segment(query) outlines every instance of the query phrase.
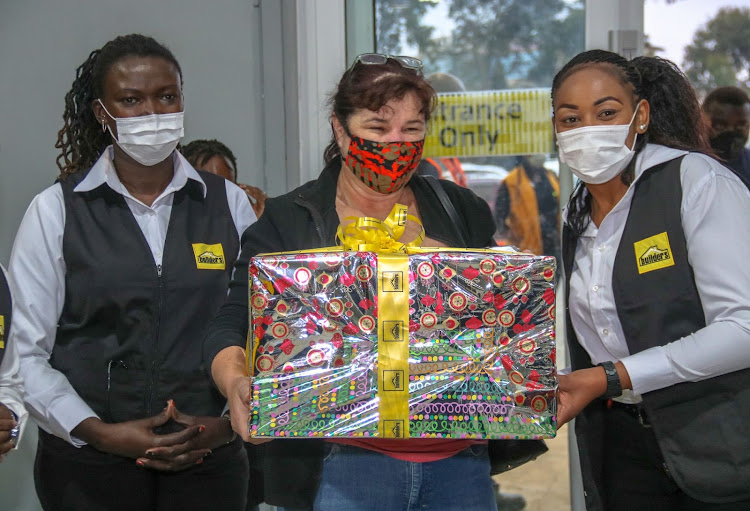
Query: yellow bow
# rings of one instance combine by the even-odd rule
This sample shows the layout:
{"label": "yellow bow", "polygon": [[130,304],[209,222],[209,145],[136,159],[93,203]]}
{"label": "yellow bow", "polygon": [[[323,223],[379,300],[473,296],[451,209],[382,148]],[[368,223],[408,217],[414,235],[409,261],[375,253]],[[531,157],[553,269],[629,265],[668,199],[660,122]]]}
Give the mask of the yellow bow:
{"label": "yellow bow", "polygon": [[[384,252],[389,253],[406,252],[408,248],[419,247],[425,238],[424,227],[418,218],[407,213],[407,206],[396,204],[386,219],[382,221],[371,217],[349,217],[345,218],[346,225],[339,225],[336,235],[340,245],[346,251]],[[404,233],[407,220],[420,225],[420,233],[415,239],[407,243],[399,241]]]}

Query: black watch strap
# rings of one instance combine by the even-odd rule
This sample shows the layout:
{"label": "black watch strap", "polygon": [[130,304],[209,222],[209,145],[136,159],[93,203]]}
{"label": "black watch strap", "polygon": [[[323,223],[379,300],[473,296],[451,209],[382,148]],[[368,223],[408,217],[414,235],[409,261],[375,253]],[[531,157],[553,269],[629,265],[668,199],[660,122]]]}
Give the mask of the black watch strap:
{"label": "black watch strap", "polygon": [[611,361],[607,361],[599,364],[605,371],[607,379],[607,386],[605,394],[601,396],[604,399],[611,399],[622,395],[622,386],[615,364]]}

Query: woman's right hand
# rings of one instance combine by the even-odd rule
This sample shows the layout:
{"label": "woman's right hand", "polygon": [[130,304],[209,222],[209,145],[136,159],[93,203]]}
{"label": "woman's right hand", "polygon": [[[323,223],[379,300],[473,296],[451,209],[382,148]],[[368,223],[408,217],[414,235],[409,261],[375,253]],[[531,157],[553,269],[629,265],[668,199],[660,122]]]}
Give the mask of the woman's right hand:
{"label": "woman's right hand", "polygon": [[261,439],[251,438],[249,434],[248,424],[248,420],[250,416],[250,409],[249,405],[250,399],[250,379],[246,376],[235,377],[229,384],[227,399],[230,409],[230,416],[233,430],[246,442],[257,445],[271,441],[270,439]]}
{"label": "woman's right hand", "polygon": [[111,424],[106,423],[95,417],[87,418],[74,428],[71,434],[101,451],[133,459],[146,456],[146,452],[149,448],[158,447],[179,447],[173,451],[173,458],[164,461],[160,469],[164,471],[177,471],[186,469],[202,462],[204,457],[211,452],[206,448],[191,450],[187,443],[191,439],[202,432],[205,427],[197,424],[174,433],[162,434],[155,433],[154,429],[167,423],[171,417],[171,409],[174,405],[170,402],[160,414],[144,419]]}
{"label": "woman's right hand", "polygon": [[233,430],[245,441],[256,445],[271,441],[264,439],[256,439],[249,437],[248,422],[250,411],[249,407],[251,395],[250,383],[245,360],[245,352],[241,347],[233,346],[224,349],[217,354],[211,365],[211,373],[215,383],[223,395],[227,398],[230,410],[230,416]]}

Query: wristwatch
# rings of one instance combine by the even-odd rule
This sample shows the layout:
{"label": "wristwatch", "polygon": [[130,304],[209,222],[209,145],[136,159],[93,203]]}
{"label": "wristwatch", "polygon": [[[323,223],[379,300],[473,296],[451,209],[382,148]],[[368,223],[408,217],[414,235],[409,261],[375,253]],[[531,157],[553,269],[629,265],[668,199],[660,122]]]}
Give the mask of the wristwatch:
{"label": "wristwatch", "polygon": [[622,395],[622,387],[620,379],[614,363],[611,361],[606,361],[599,364],[605,371],[607,380],[607,385],[606,392],[600,397],[603,399],[611,399]]}
{"label": "wristwatch", "polygon": [[20,429],[19,418],[17,414],[8,408],[12,416],[14,421],[16,422],[16,426],[11,429],[9,433],[10,435],[9,441],[10,441],[14,449],[17,445],[18,440],[20,433]]}

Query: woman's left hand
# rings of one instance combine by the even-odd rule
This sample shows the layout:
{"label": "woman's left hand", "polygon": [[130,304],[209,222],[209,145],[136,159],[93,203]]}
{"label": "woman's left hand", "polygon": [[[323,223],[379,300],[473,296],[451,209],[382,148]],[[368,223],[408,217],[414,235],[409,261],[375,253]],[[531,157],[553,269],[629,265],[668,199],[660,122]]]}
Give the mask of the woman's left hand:
{"label": "woman's left hand", "polygon": [[190,450],[207,449],[214,449],[230,443],[234,439],[235,434],[231,427],[230,421],[227,417],[195,416],[182,413],[175,406],[171,410],[171,419],[176,423],[186,427],[197,425],[205,427],[201,434],[189,440],[184,446],[153,447],[146,450],[146,456],[138,459],[144,468],[149,468],[160,470],[165,461],[181,454],[186,448]]}
{"label": "woman's left hand", "polygon": [[604,394],[607,389],[606,375],[602,367],[594,367],[575,371],[567,375],[559,375],[557,414],[557,427],[559,428],[579,414],[590,402]]}

